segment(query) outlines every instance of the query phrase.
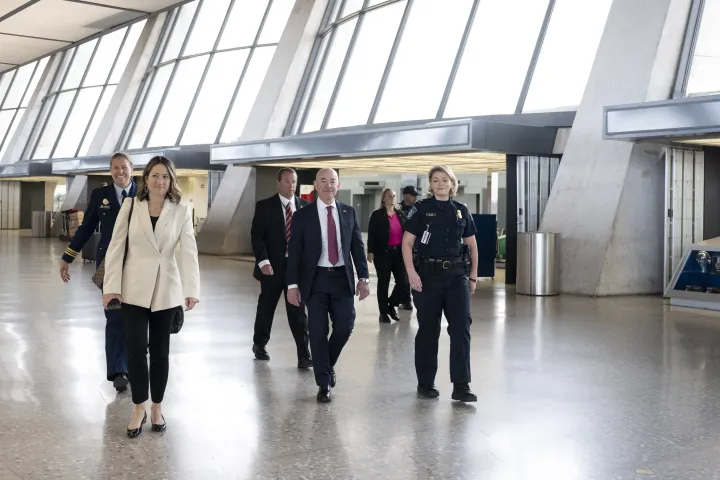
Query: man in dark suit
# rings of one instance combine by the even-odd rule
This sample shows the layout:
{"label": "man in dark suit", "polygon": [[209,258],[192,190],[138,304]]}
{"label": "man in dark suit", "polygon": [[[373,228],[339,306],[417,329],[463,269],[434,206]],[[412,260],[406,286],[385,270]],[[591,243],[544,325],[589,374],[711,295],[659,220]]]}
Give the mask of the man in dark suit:
{"label": "man in dark suit", "polygon": [[281,294],[285,291],[285,301],[289,325],[297,347],[298,368],[308,368],[312,366],[304,305],[296,306],[287,302],[286,271],[289,239],[293,228],[293,213],[311,203],[294,195],[297,185],[297,174],[292,168],[283,168],[278,172],[276,186],[278,194],[257,202],[251,228],[251,241],[254,254],[257,262],[254,269],[254,277],[261,282],[261,293],[259,297],[254,328],[253,351],[257,360],[270,360],[266,347],[269,340],[275,311]]}
{"label": "man in dark suit", "polygon": [[[109,186],[104,186],[93,190],[82,223],[71,240],[62,257],[60,268],[61,277],[66,284],[70,279],[69,267],[83,247],[93,236],[98,224],[101,228],[101,234],[95,258],[96,268],[102,263],[111,239],[115,222],[123,200],[127,197],[133,198],[136,194],[137,187],[132,178],[133,165],[129,156],[124,153],[117,153],[112,156],[110,165],[113,184]],[[112,382],[118,392],[126,391],[128,383],[127,374],[127,359],[125,334],[121,310],[105,310],[106,321],[105,344],[107,371],[107,379]]]}
{"label": "man in dark suit", "polygon": [[[369,295],[369,273],[362,236],[357,216],[353,208],[335,200],[339,185],[338,174],[333,169],[322,169],[316,175],[315,188],[319,197],[315,205],[299,210],[293,217],[293,231],[290,239],[287,276],[289,302],[299,306],[302,299],[308,307],[308,323],[315,378],[319,389],[317,396],[319,402],[331,402],[331,389],[337,383],[334,367],[353,329],[355,319],[354,296],[358,295],[361,301]],[[356,288],[353,261],[358,271],[358,282]],[[329,339],[328,313],[332,324],[332,333]]]}

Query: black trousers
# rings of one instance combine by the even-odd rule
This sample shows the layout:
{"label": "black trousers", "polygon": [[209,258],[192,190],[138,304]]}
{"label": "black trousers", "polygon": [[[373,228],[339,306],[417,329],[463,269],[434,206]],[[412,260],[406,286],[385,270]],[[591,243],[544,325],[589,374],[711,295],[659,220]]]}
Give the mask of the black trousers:
{"label": "black trousers", "polygon": [[[122,304],[122,312],[127,342],[128,358],[128,375],[132,392],[132,399],[134,404],[140,404],[148,400],[148,385],[149,385],[153,403],[162,403],[168,379],[169,365],[169,351],[172,320],[176,312],[176,308],[152,312],[149,309],[128,304]],[[148,373],[147,353],[149,347],[150,365]]]}
{"label": "black trousers", "polygon": [[469,286],[464,267],[456,267],[441,274],[419,271],[422,282],[422,292],[413,291],[419,327],[415,339],[415,364],[418,384],[428,386],[434,383],[438,366],[437,358],[442,316],[444,312],[448,324],[447,330],[450,337],[450,377],[452,383],[470,383],[471,378],[470,367],[470,327],[471,323]]}
{"label": "black trousers", "polygon": [[[318,386],[327,386],[330,382],[330,376],[343,348],[347,342],[353,330],[355,319],[354,296],[348,284],[345,267],[340,267],[331,271],[318,267],[311,292],[306,301],[308,312],[308,323],[315,379]],[[328,339],[329,330],[328,315],[332,324],[332,333]]]}
{"label": "black trousers", "polygon": [[[389,304],[397,305],[410,303],[409,283],[400,248],[390,248],[385,252],[376,253],[374,261],[378,281],[377,286],[377,298],[379,310],[381,314],[390,314]],[[389,298],[388,296],[389,287],[391,275],[395,278],[395,285]]]}
{"label": "black trousers", "polygon": [[261,282],[261,291],[258,302],[254,327],[253,343],[264,347],[269,342],[275,313],[280,297],[284,292],[285,305],[289,326],[296,344],[298,359],[310,359],[309,340],[307,325],[307,318],[303,303],[298,308],[287,301],[287,288],[285,270],[281,272],[274,271],[274,275],[263,276]]}

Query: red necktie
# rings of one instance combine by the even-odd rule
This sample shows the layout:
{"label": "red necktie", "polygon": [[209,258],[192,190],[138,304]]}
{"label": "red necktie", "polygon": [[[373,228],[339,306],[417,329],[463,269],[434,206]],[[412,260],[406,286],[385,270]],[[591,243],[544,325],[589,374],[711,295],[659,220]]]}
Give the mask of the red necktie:
{"label": "red necktie", "polygon": [[333,206],[327,206],[328,218],[327,216],[328,238],[328,255],[330,263],[334,266],[339,262],[339,251],[337,237],[337,233],[335,221],[332,212]]}
{"label": "red necktie", "polygon": [[292,212],[290,202],[287,202],[285,210],[285,224],[286,246],[286,254],[288,251],[291,232],[292,216]]}

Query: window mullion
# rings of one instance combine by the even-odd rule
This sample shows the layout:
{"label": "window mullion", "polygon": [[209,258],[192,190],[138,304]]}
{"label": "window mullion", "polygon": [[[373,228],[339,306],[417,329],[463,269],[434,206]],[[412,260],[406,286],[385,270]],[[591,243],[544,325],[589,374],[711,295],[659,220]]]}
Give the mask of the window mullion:
{"label": "window mullion", "polygon": [[536,44],[527,72],[526,76],[518,101],[515,112],[517,114],[521,114],[523,110],[525,102],[541,51],[548,28],[551,20],[555,5],[556,0],[549,0],[548,7],[538,37]]}

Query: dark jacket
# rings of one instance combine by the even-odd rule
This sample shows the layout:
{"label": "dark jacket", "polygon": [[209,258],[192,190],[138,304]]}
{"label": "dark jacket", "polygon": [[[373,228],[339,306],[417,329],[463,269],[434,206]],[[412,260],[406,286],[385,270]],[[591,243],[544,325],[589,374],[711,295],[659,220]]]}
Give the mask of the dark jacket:
{"label": "dark jacket", "polygon": [[[281,199],[277,193],[271,197],[257,202],[251,228],[251,242],[254,255],[256,259],[253,276],[260,281],[264,276],[259,268],[258,263],[264,260],[269,260],[274,271],[279,272],[285,270],[286,239],[284,214]],[[297,211],[311,203],[296,196],[293,200]],[[292,229],[296,228],[293,221]]]}
{"label": "dark jacket", "polygon": [[[86,242],[92,237],[98,225],[101,225],[101,235],[96,254],[96,266],[100,265],[104,258],[111,239],[116,219],[121,207],[113,184],[92,190],[87,209],[84,214],[83,221],[68,245],[62,257],[64,261],[71,263],[81,251]],[[131,181],[128,197],[132,198],[136,196],[137,186],[134,181]]]}
{"label": "dark jacket", "polygon": [[[316,270],[322,253],[322,239],[320,220],[316,204],[311,205],[298,211],[293,215],[293,228],[290,240],[287,273],[287,285],[298,285],[303,299],[307,300],[312,288]],[[353,263],[357,269],[358,278],[369,278],[369,272],[362,235],[356,213],[352,207],[336,201],[340,223],[341,240],[342,250],[346,273],[351,292],[355,293],[355,281]]]}
{"label": "dark jacket", "polygon": [[[370,217],[368,229],[368,241],[367,252],[376,255],[381,255],[385,253],[387,249],[389,237],[390,222],[384,206],[379,209],[373,211]],[[401,210],[394,208],[403,228],[407,219],[405,213]]]}

